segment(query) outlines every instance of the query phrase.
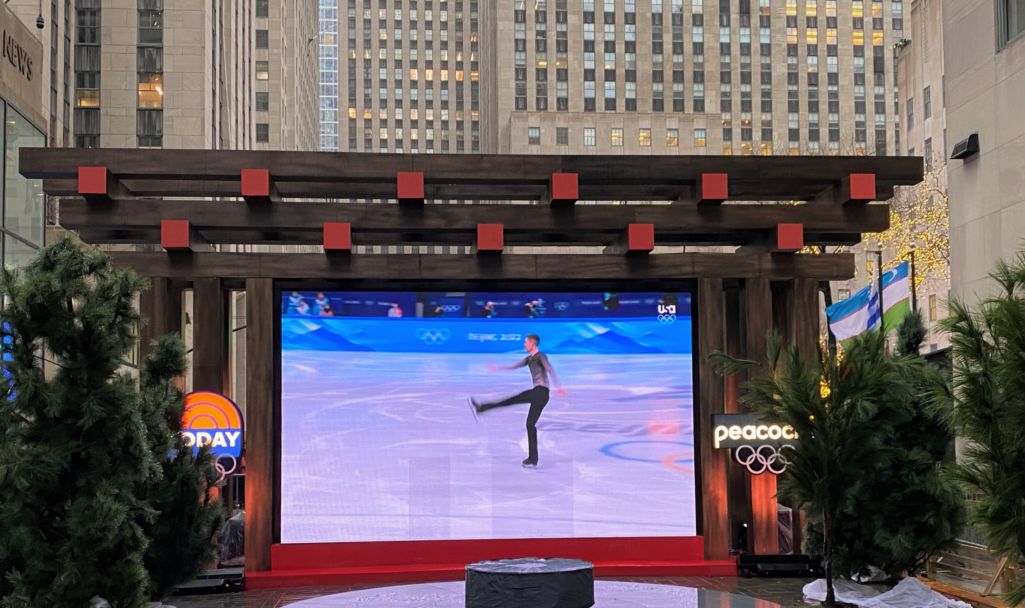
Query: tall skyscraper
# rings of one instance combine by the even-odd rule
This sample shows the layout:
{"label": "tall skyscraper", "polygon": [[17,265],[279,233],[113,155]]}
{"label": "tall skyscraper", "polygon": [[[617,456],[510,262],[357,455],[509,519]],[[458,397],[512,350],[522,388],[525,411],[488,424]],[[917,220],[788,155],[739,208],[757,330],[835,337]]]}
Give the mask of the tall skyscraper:
{"label": "tall skyscraper", "polygon": [[477,0],[321,0],[321,130],[323,149],[348,151],[482,152],[481,139],[480,94],[481,2]]}
{"label": "tall skyscraper", "polygon": [[316,149],[316,17],[310,0],[228,0],[212,3],[187,0],[74,0],[75,18],[73,145],[80,147],[115,147]]}
{"label": "tall skyscraper", "polygon": [[[896,121],[892,45],[902,37],[904,4],[897,0],[517,0],[508,3],[444,0],[321,0],[322,38],[321,132],[324,149],[441,152],[761,154],[873,154],[896,150]],[[337,53],[337,84],[331,81]]]}

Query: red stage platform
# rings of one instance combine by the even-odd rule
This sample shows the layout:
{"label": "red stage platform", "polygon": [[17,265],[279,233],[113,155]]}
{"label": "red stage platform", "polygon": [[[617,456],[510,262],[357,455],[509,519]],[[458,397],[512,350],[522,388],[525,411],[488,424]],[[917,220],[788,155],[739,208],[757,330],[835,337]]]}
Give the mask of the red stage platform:
{"label": "red stage platform", "polygon": [[646,537],[639,538],[502,539],[496,540],[428,541],[273,545],[271,555],[272,569],[268,571],[246,573],[246,587],[250,589],[338,584],[378,584],[456,580],[463,579],[465,565],[476,561],[517,557],[561,557],[581,559],[594,563],[595,576],[736,576],[736,565],[733,560],[709,561],[704,559],[704,543],[702,537]]}

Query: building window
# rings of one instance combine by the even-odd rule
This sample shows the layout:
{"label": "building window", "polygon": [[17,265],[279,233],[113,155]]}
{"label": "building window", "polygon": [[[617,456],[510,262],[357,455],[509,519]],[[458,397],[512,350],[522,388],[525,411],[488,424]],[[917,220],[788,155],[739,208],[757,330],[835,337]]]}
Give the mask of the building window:
{"label": "building window", "polygon": [[929,119],[931,115],[931,94],[930,87],[926,86],[923,91],[923,120]]}
{"label": "building window", "polygon": [[269,0],[256,0],[255,7],[255,16],[265,18],[269,16]]}
{"label": "building window", "polygon": [[935,322],[938,318],[938,297],[934,294],[930,294],[928,300],[928,313],[930,322]]}
{"label": "building window", "polygon": [[706,129],[702,128],[694,128],[694,147],[706,147]]}
{"label": "building window", "polygon": [[679,130],[676,128],[669,128],[666,132],[666,147],[679,147]]}
{"label": "building window", "polygon": [[932,146],[932,138],[927,138],[924,142],[924,158],[926,170],[931,170],[933,161]]}
{"label": "building window", "polygon": [[264,29],[257,29],[255,32],[256,35],[255,40],[255,45],[257,49],[269,49],[269,37],[268,30]]}
{"label": "building window", "polygon": [[138,11],[137,22],[138,28],[137,65],[137,145],[141,147],[162,147],[162,112],[164,91],[162,78],[163,68],[163,0],[138,0]]}
{"label": "building window", "polygon": [[909,98],[906,103],[906,118],[907,128],[909,132],[913,128],[914,124],[913,98]]}
{"label": "building window", "polygon": [[269,143],[269,124],[265,123],[256,123],[256,142],[261,143]]}
{"label": "building window", "polygon": [[138,19],[138,45],[142,46],[151,45],[162,45],[163,33],[163,25],[162,21],[163,13],[161,0],[154,1],[151,0],[139,2]]}
{"label": "building window", "polygon": [[[19,174],[19,149],[46,146],[46,140],[43,134],[11,107],[6,105],[6,130],[0,139],[5,153],[4,197],[3,224],[5,229],[17,235],[25,242],[41,246],[44,239],[44,198],[40,180],[28,180]],[[35,251],[25,243],[8,235],[4,235],[4,262],[7,267],[24,265],[34,256]],[[4,104],[0,103],[0,113]]]}
{"label": "building window", "polygon": [[583,142],[584,146],[589,147],[594,147],[596,144],[596,133],[595,128],[589,127],[583,129]]}
{"label": "building window", "polygon": [[638,142],[641,147],[651,147],[651,128],[640,128],[638,134]]}
{"label": "building window", "polygon": [[137,112],[137,145],[140,147],[160,147],[162,144],[162,110],[140,109]]}
{"label": "building window", "polygon": [[1025,31],[1025,0],[998,0],[998,13],[997,17],[998,39],[999,46],[1002,47],[1018,37]]}
{"label": "building window", "polygon": [[539,127],[528,127],[528,145],[540,145],[541,141],[541,131]]}
{"label": "building window", "polygon": [[140,73],[138,76],[138,107],[142,109],[158,109],[162,108],[163,93],[162,78],[162,74],[157,73],[153,74],[148,74]]}
{"label": "building window", "polygon": [[255,61],[255,76],[256,80],[262,80],[264,81],[269,80],[269,61]]}
{"label": "building window", "polygon": [[619,147],[623,146],[623,128],[612,128],[610,137],[611,145],[614,147]]}
{"label": "building window", "polygon": [[256,98],[255,109],[258,111],[269,111],[269,92],[256,92]]}
{"label": "building window", "polygon": [[91,107],[99,107],[100,103],[100,94],[98,90],[94,89],[78,89],[76,92],[76,107],[84,108]]}
{"label": "building window", "polygon": [[92,8],[76,8],[77,26],[77,31],[76,41],[80,44],[99,44],[99,27],[100,13],[98,9]]}
{"label": "building window", "polygon": [[569,144],[569,131],[568,127],[557,127],[556,132],[556,144],[564,146]]}

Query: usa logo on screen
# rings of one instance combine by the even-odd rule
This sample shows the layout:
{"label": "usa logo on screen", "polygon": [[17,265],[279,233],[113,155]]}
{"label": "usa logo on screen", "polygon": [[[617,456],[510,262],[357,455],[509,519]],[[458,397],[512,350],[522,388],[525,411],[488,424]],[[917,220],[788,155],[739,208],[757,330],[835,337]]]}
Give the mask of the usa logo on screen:
{"label": "usa logo on screen", "polygon": [[243,420],[238,406],[224,395],[207,391],[197,391],[187,395],[185,399],[185,408],[182,420],[182,434],[185,444],[197,452],[201,446],[210,446],[211,452],[217,460],[217,469],[223,476],[233,473],[237,468],[243,445]]}
{"label": "usa logo on screen", "polygon": [[657,308],[658,312],[658,322],[665,324],[670,324],[676,321],[676,304],[659,304]]}

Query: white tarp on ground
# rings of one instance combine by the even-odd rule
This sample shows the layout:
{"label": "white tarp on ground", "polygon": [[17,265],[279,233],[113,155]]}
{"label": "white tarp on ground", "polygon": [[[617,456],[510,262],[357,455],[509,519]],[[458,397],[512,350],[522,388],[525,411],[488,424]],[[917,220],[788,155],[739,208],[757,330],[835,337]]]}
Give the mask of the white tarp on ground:
{"label": "white tarp on ground", "polygon": [[[929,588],[916,578],[905,578],[892,589],[883,593],[873,587],[857,584],[844,579],[836,579],[834,583],[836,599],[842,602],[866,608],[972,608],[969,604],[947,598]],[[826,592],[825,579],[819,579],[808,584],[802,589],[806,599],[820,602],[825,600]]]}

